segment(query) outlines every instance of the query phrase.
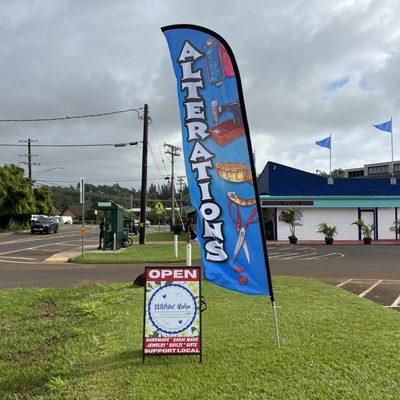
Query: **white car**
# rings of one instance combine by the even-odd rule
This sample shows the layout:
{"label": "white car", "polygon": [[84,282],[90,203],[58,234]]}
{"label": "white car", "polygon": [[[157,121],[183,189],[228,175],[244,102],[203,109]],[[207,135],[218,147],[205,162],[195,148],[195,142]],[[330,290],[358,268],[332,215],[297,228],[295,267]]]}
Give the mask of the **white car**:
{"label": "white car", "polygon": [[73,224],[73,221],[71,216],[61,216],[60,219],[60,223],[65,224]]}
{"label": "white car", "polygon": [[45,215],[39,215],[33,214],[35,215],[31,215],[31,222],[35,222],[38,221],[39,218],[47,218],[47,216]]}

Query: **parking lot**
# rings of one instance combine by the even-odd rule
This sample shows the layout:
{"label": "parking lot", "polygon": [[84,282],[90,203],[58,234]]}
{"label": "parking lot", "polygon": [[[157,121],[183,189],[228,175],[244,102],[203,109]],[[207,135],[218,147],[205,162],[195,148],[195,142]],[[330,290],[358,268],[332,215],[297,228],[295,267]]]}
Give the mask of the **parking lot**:
{"label": "parking lot", "polygon": [[327,259],[342,258],[346,255],[335,250],[335,247],[331,246],[318,246],[298,245],[294,246],[290,245],[270,245],[268,253],[270,261],[275,260],[289,261],[292,260],[314,260]]}
{"label": "parking lot", "polygon": [[370,300],[400,312],[400,245],[375,245],[371,246],[355,245],[337,245],[333,246],[317,245],[298,245],[294,246],[279,244],[273,244],[268,247],[272,274],[298,276],[316,279],[350,292],[362,298]]}

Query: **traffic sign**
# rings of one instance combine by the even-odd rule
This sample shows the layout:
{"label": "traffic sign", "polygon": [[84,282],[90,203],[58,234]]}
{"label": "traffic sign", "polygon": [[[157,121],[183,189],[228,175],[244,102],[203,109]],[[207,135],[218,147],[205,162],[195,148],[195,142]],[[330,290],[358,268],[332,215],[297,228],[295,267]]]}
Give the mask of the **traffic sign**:
{"label": "traffic sign", "polygon": [[156,203],[154,207],[158,214],[161,214],[164,208],[163,204],[161,202],[157,202],[159,203]]}

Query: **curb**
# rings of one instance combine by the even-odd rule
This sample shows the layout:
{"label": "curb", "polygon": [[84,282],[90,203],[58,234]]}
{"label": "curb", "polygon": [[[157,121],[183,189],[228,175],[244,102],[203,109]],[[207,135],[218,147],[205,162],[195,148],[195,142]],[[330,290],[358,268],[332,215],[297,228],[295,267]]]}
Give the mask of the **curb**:
{"label": "curb", "polygon": [[22,230],[20,231],[3,232],[0,232],[0,237],[5,236],[9,236],[16,235],[20,233],[28,233],[31,231],[29,230]]}
{"label": "curb", "polygon": [[[70,250],[54,254],[44,260],[43,259],[43,263],[74,263],[73,260],[76,257],[81,255],[81,250],[80,248],[76,250]],[[101,253],[99,254],[104,254],[103,252],[99,251],[97,251],[97,244],[96,247],[90,248],[92,246],[89,246],[89,248],[85,248],[85,254],[89,253],[92,254]],[[126,248],[122,248],[115,252],[116,253],[120,253],[125,250],[126,250]],[[81,263],[76,263],[79,264]]]}
{"label": "curb", "polygon": [[68,263],[70,259],[69,257],[53,257],[53,256],[48,258],[44,260],[43,259],[43,263]]}

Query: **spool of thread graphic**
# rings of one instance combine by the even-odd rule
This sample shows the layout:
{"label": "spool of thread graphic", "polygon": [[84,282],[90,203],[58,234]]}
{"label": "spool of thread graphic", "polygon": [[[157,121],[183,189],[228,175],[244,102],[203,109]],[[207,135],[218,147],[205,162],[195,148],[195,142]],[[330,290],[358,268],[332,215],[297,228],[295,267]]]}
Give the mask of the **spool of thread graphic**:
{"label": "spool of thread graphic", "polygon": [[206,67],[208,79],[209,83],[215,86],[220,86],[225,76],[221,61],[219,49],[220,45],[216,40],[212,39],[208,39],[205,44],[203,49],[205,56]]}

